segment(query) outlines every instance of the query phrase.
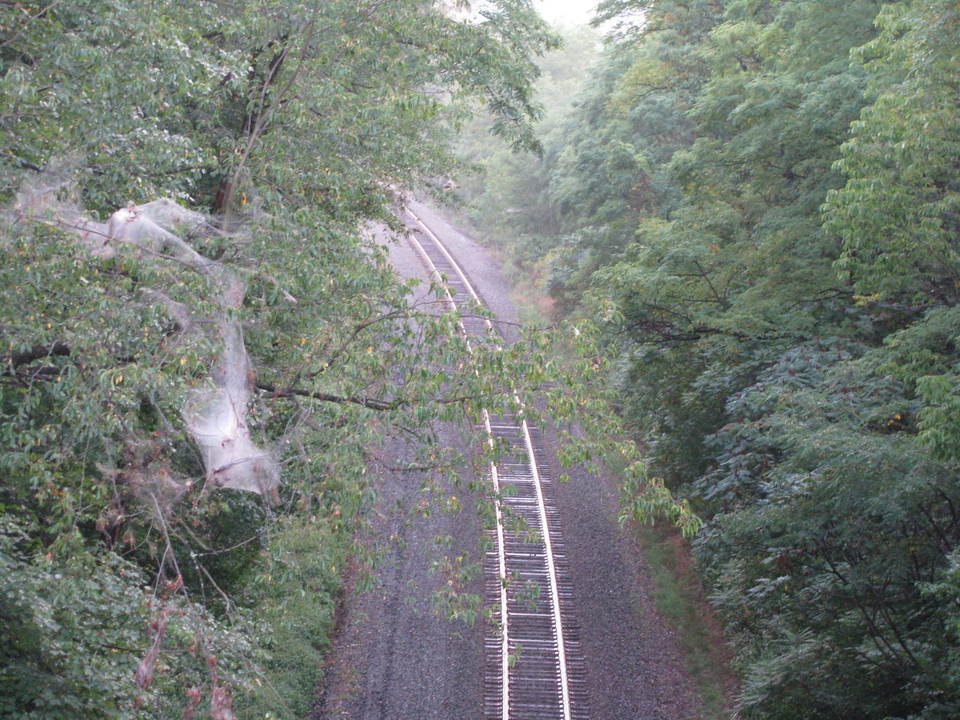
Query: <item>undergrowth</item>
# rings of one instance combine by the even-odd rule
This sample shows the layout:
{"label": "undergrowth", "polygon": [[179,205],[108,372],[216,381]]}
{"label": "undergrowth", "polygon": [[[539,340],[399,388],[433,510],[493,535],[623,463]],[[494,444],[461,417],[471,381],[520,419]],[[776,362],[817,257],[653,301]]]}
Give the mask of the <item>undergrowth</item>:
{"label": "undergrowth", "polygon": [[732,695],[736,685],[736,678],[730,667],[730,659],[719,624],[713,617],[712,611],[707,602],[688,547],[678,530],[672,526],[662,523],[653,526],[631,524],[630,531],[638,542],[654,585],[654,600],[657,610],[677,634],[685,654],[686,666],[703,705],[702,716],[706,720],[732,717]]}

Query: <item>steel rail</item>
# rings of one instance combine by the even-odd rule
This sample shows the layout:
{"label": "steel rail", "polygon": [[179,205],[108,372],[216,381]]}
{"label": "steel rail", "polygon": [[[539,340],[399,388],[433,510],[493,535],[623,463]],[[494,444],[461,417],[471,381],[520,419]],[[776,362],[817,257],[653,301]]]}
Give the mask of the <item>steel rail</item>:
{"label": "steel rail", "polygon": [[[506,559],[503,552],[505,544],[503,521],[500,503],[494,502],[495,512],[500,584],[500,610],[502,642],[501,649],[501,671],[503,679],[502,692],[502,720],[509,720],[509,684],[508,680],[509,662],[508,603],[506,577]],[[442,290],[450,307],[456,309],[457,305],[441,274],[419,241],[415,237],[411,236],[407,239]],[[495,446],[493,431],[488,411],[484,407],[481,411],[488,445],[492,450]],[[495,463],[490,462],[490,471],[495,497],[499,497],[501,492],[498,470]],[[420,227],[429,232],[427,226],[410,209],[405,210]],[[473,352],[465,326],[461,320],[458,324],[465,338],[468,351]],[[436,245],[449,257],[439,240],[435,240]],[[492,324],[485,320],[486,325],[492,330]],[[470,294],[476,298],[471,285]]]}
{"label": "steel rail", "polygon": [[[560,715],[545,715],[535,708],[531,717],[555,717],[559,720],[573,720],[568,672],[568,655],[563,614],[561,608],[561,593],[552,535],[555,531],[550,520],[543,485],[530,428],[523,414],[522,403],[514,390],[513,396],[520,410],[519,424],[535,496],[536,514],[542,539],[550,604],[550,617],[556,654],[556,670],[558,675]],[[490,471],[494,491],[495,507],[501,634],[499,655],[501,679],[500,720],[514,720],[515,716],[511,712],[510,676],[510,614],[508,592],[508,564],[502,507],[503,498],[500,472],[495,462],[491,462]],[[439,238],[419,216],[408,207],[404,211],[430,240],[456,275],[456,279],[472,300],[481,305],[482,301],[463,270]],[[458,306],[444,277],[419,240],[411,233],[408,240],[427,268],[443,290],[448,304],[454,309]],[[496,437],[489,413],[484,409],[482,415],[488,446],[494,447]],[[496,332],[489,319],[484,318],[483,322],[488,332]],[[469,339],[469,334],[461,319],[459,323],[462,334]],[[508,424],[501,427],[510,430],[516,424]],[[468,352],[474,352],[467,339]]]}

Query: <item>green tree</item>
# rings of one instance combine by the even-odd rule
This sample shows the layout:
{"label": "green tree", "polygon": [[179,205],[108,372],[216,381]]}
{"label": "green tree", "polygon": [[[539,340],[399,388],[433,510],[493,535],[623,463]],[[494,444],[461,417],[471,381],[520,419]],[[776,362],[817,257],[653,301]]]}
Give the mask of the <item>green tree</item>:
{"label": "green tree", "polygon": [[957,97],[957,70],[956,37],[960,19],[955,3],[942,2],[925,3],[901,3],[888,6],[878,17],[879,37],[856,52],[857,59],[870,74],[873,100],[853,125],[837,167],[847,176],[846,185],[832,193],[824,210],[829,228],[843,239],[843,251],[837,267],[850,276],[862,295],[892,297],[925,306],[957,303],[957,283],[958,180],[955,162],[960,140],[960,102]]}
{"label": "green tree", "polygon": [[[957,174],[957,6],[951,2],[828,2],[609,0],[599,6],[598,20],[615,29],[599,70],[566,121],[566,143],[547,147],[548,198],[559,219],[557,233],[539,243],[554,271],[548,286],[562,312],[598,320],[612,386],[618,389],[624,415],[651,467],[706,520],[695,544],[701,568],[737,646],[743,680],[741,715],[752,718],[948,718],[958,714],[955,561],[958,533],[954,476],[960,459],[956,296]],[[643,490],[627,479],[625,511],[644,515]]]}
{"label": "green tree", "polygon": [[[477,22],[459,22],[427,1],[161,4],[136,0],[85,0],[73,3],[18,2],[0,4],[0,157],[5,221],[0,236],[0,354],[0,455],[5,581],[0,591],[4,628],[4,711],[39,717],[166,717],[204,712],[227,719],[244,710],[296,716],[309,704],[316,664],[293,667],[293,645],[273,642],[299,623],[313,646],[322,647],[340,571],[373,490],[366,465],[390,433],[421,435],[424,466],[450,467],[452,459],[430,442],[436,418],[467,421],[480,405],[510,397],[496,386],[507,361],[522,375],[536,366],[521,347],[504,353],[481,343],[468,355],[451,316],[428,313],[393,275],[367,222],[393,224],[391,185],[409,187],[452,166],[448,139],[475,105],[489,107],[495,131],[518,146],[532,146],[534,56],[554,41],[526,0],[491,2]],[[295,603],[283,595],[294,588],[315,590],[315,602]],[[250,591],[251,580],[276,577],[275,589]],[[459,363],[466,370],[448,382],[445,370]],[[231,442],[236,462],[216,461]]]}

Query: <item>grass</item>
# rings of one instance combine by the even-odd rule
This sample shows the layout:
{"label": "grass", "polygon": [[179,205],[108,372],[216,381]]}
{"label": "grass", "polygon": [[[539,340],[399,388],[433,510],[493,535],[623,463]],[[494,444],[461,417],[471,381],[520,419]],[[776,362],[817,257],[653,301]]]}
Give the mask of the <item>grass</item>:
{"label": "grass", "polygon": [[343,570],[353,549],[352,536],[333,523],[291,516],[281,523],[266,550],[262,571],[255,583],[256,602],[250,612],[250,620],[260,629],[258,650],[264,674],[236,697],[237,716],[267,720],[292,720],[306,717],[316,702],[317,685],[335,621],[336,600],[341,587]]}
{"label": "grass", "polygon": [[653,526],[630,526],[647,563],[654,586],[654,599],[657,610],[676,632],[686,655],[686,664],[704,708],[703,717],[709,720],[733,717],[731,702],[737,679],[730,668],[730,656],[719,625],[705,597],[688,545],[674,526],[664,523]]}

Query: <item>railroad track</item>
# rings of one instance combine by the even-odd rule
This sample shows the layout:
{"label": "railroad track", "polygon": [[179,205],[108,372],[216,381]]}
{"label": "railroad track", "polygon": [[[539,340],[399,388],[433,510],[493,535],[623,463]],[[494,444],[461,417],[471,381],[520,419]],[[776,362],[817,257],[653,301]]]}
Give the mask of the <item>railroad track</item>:
{"label": "railroad track", "polygon": [[[488,444],[507,448],[489,470],[496,520],[491,547],[485,558],[486,599],[495,619],[485,639],[484,716],[485,720],[589,720],[586,675],[572,604],[572,588],[550,476],[544,461],[539,431],[518,415],[493,415],[483,410],[482,421]],[[448,304],[455,308],[482,302],[461,267],[436,235],[415,213],[408,209],[404,211],[411,244],[432,275],[442,283]],[[488,319],[468,316],[461,319],[460,328],[468,338],[497,332]]]}

